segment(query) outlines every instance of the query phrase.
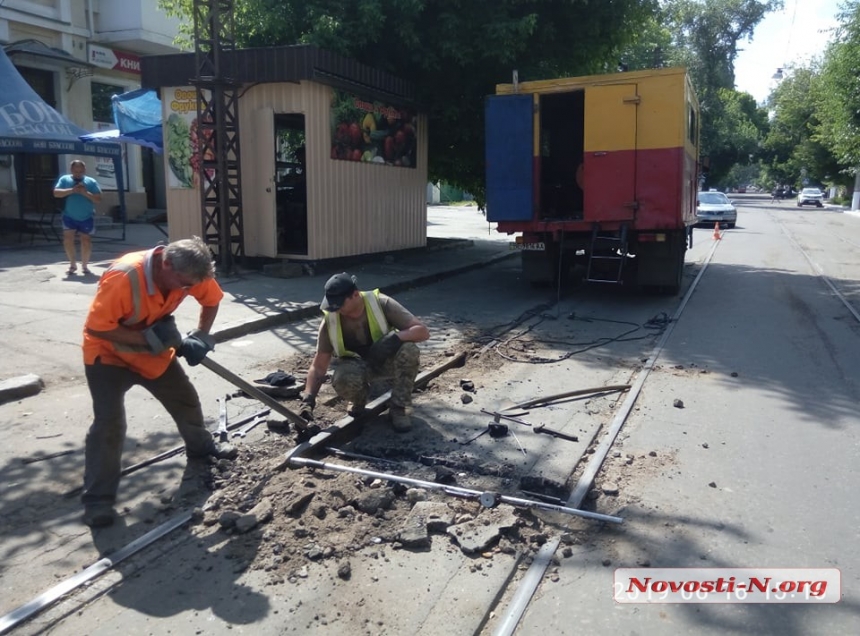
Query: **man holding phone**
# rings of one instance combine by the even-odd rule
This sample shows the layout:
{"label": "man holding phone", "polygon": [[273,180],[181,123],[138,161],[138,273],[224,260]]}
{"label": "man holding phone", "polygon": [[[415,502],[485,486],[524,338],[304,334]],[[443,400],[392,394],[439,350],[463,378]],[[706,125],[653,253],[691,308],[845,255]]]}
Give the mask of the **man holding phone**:
{"label": "man holding phone", "polygon": [[86,164],[82,161],[77,159],[70,162],[70,173],[60,177],[53,191],[54,197],[66,199],[62,218],[64,248],[70,264],[67,274],[75,274],[77,270],[75,250],[75,234],[80,235],[82,273],[86,275],[91,274],[87,266],[91,253],[91,237],[95,230],[94,216],[95,212],[95,204],[101,200],[101,191],[97,181],[86,175]]}

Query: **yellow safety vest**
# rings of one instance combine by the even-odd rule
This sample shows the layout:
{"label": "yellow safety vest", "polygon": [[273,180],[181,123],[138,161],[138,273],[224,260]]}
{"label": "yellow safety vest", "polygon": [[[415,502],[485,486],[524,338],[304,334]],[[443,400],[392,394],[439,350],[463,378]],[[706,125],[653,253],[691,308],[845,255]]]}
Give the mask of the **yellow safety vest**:
{"label": "yellow safety vest", "polygon": [[[379,301],[379,288],[369,292],[359,292],[364,302],[371,338],[374,343],[392,329],[386,319]],[[344,342],[341,321],[338,312],[323,311],[330,340],[336,357],[358,357],[358,354],[346,349]]]}

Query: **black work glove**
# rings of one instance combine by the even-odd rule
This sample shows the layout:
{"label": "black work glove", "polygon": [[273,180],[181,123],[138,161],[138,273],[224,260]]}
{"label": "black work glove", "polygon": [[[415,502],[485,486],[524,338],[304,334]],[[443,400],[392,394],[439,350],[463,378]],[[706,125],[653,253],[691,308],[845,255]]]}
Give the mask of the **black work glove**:
{"label": "black work glove", "polygon": [[301,417],[307,421],[313,421],[314,417],[313,411],[316,404],[316,398],[312,395],[303,395],[301,402],[301,408],[299,414]]}
{"label": "black work glove", "polygon": [[171,347],[177,348],[183,343],[183,337],[176,326],[175,319],[172,315],[168,315],[157,321],[142,332],[152,352],[158,354]]}
{"label": "black work glove", "polygon": [[387,360],[395,355],[403,343],[403,342],[398,336],[396,332],[389,332],[377,341],[373,343],[364,359],[372,369],[377,370],[382,368]]}
{"label": "black work glove", "polygon": [[190,332],[182,341],[180,346],[177,351],[177,355],[184,357],[190,366],[195,366],[201,363],[208,353],[214,349],[215,343],[213,338],[201,330],[195,329]]}

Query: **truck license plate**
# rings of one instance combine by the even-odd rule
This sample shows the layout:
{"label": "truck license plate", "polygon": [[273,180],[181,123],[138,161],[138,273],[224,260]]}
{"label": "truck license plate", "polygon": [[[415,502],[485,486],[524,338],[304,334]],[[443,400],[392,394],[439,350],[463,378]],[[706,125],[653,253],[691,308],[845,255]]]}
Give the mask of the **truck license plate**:
{"label": "truck license plate", "polygon": [[512,250],[546,251],[546,248],[544,242],[530,243],[519,243],[511,242],[508,247]]}

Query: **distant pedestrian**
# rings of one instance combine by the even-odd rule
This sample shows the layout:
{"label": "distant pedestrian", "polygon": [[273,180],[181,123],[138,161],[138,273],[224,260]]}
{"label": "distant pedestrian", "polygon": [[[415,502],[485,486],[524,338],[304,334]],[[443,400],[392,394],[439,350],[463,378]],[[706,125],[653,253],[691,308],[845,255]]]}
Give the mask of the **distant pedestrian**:
{"label": "distant pedestrian", "polygon": [[324,316],[319,328],[316,352],[308,372],[301,413],[305,419],[312,420],[317,394],[325,378],[328,367],[333,357],[337,358],[331,384],[338,396],[352,403],[350,413],[358,416],[365,408],[371,383],[377,379],[392,379],[392,385],[389,412],[393,429],[398,432],[408,431],[412,426],[407,410],[411,403],[411,396],[420,361],[417,343],[427,340],[430,334],[426,326],[399,303],[376,290],[370,291],[359,291],[354,277],[345,272],[331,277],[325,285],[325,295],[321,305]]}
{"label": "distant pedestrian", "polygon": [[69,260],[68,275],[75,274],[77,270],[75,247],[75,236],[80,235],[80,259],[83,275],[91,274],[88,265],[92,249],[91,238],[95,230],[95,204],[101,200],[101,190],[96,180],[86,175],[86,164],[82,161],[77,159],[70,162],[70,173],[59,178],[53,191],[54,197],[66,199],[62,216],[64,249]]}
{"label": "distant pedestrian", "polygon": [[777,200],[785,198],[785,192],[782,187],[776,187],[772,192],[772,196],[771,203]]}

